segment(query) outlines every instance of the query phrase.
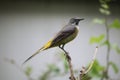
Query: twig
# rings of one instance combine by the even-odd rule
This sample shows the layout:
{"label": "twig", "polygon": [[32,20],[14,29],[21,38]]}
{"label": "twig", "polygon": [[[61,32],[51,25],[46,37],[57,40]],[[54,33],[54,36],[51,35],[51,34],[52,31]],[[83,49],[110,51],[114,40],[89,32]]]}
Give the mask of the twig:
{"label": "twig", "polygon": [[74,76],[73,67],[72,68],[71,58],[68,52],[67,52],[62,48],[61,48],[65,53],[66,58],[69,66],[70,71],[70,75],[69,79],[72,80],[76,80]]}
{"label": "twig", "polygon": [[84,67],[81,68],[83,69],[79,72],[81,72],[80,76],[80,80],[82,80],[82,77],[90,71],[94,63],[98,49],[98,45],[95,50],[94,54],[92,58],[92,60],[90,64],[87,69]]}

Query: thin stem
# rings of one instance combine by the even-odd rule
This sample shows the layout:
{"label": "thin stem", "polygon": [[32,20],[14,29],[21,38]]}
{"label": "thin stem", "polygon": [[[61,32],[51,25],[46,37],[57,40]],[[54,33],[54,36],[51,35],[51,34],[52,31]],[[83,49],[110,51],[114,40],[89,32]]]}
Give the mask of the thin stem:
{"label": "thin stem", "polygon": [[83,77],[90,71],[93,66],[96,56],[98,49],[98,45],[95,50],[94,54],[92,58],[92,62],[91,60],[90,64],[87,69],[84,67],[81,68],[83,69],[79,72],[81,72],[80,76],[80,80],[82,80]]}
{"label": "thin stem", "polygon": [[103,76],[102,74],[101,80],[103,80],[105,78],[108,80],[109,78],[108,74],[109,70],[109,64],[110,58],[109,60],[110,56],[110,45],[109,41],[110,43],[109,34],[109,27],[107,21],[107,16],[105,14],[105,23],[106,35],[106,40],[108,44],[107,43],[107,48],[106,61],[106,69],[107,70],[103,71]]}
{"label": "thin stem", "polygon": [[106,63],[106,77],[108,80],[109,76],[108,78],[109,65],[110,52],[110,48],[109,39],[109,29],[107,21],[107,15],[105,18],[105,22],[106,34],[106,39],[108,43],[107,48]]}
{"label": "thin stem", "polygon": [[98,50],[98,46],[97,46],[94,53],[92,60],[88,68],[85,72],[86,75],[91,69],[94,63],[96,56]]}

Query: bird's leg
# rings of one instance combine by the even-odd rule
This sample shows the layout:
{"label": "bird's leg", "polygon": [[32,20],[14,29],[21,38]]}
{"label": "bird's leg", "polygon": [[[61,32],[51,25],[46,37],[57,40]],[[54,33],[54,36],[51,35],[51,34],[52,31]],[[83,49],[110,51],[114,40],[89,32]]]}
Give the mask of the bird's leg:
{"label": "bird's leg", "polygon": [[61,45],[61,48],[64,49],[64,45],[65,44]]}
{"label": "bird's leg", "polygon": [[71,59],[68,53],[64,48],[64,44],[60,45],[59,48],[63,50],[67,59],[71,60]]}
{"label": "bird's leg", "polygon": [[60,47],[59,48],[63,50],[64,49],[64,45],[62,44],[58,46]]}
{"label": "bird's leg", "polygon": [[68,54],[64,48],[64,44],[60,45],[59,48],[63,50],[65,53],[66,54]]}
{"label": "bird's leg", "polygon": [[74,76],[73,68],[72,67],[71,58],[68,53],[64,48],[64,44],[60,45],[59,48],[63,50],[65,54],[66,58],[67,61],[70,69],[70,76],[71,74],[70,78],[69,76],[70,80],[76,80]]}
{"label": "bird's leg", "polygon": [[61,49],[62,49],[61,45],[57,46]]}

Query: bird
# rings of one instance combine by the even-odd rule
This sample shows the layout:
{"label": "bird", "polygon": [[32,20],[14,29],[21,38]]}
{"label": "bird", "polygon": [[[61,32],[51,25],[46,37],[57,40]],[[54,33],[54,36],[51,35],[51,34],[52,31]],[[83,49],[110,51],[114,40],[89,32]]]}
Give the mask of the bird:
{"label": "bird", "polygon": [[66,44],[76,38],[77,35],[79,31],[79,26],[78,26],[80,21],[84,20],[84,18],[71,18],[68,23],[68,24],[63,27],[57,34],[44,45],[42,45],[44,46],[39,49],[31,56],[24,61],[23,64],[30,60],[32,58],[36,55],[40,53],[40,52],[54,47],[58,47],[62,49],[63,51],[64,49],[65,44]]}

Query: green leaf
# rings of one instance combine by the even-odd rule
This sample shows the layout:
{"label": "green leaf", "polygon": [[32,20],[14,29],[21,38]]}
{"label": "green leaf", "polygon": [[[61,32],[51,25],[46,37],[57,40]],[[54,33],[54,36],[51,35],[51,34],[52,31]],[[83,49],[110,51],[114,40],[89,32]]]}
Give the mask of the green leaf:
{"label": "green leaf", "polygon": [[46,70],[48,71],[43,72],[41,76],[40,76],[38,80],[49,80],[50,74],[51,74],[51,70]]}
{"label": "green leaf", "polygon": [[97,43],[101,43],[103,40],[105,36],[104,34],[99,35],[101,36],[95,37],[94,36],[90,38],[90,44]]}
{"label": "green leaf", "polygon": [[101,7],[105,9],[109,9],[109,6],[108,5],[104,3],[105,4],[101,4]]}
{"label": "green leaf", "polygon": [[91,70],[89,73],[89,76],[90,74],[93,78],[93,76],[96,77],[101,77],[102,76],[102,72],[104,69],[104,67],[100,65],[98,61],[96,59]]}
{"label": "green leaf", "polygon": [[100,8],[99,10],[102,14],[106,15],[110,15],[110,11],[106,9]]}
{"label": "green leaf", "polygon": [[105,20],[104,19],[100,19],[96,18],[92,20],[94,21],[92,22],[99,24],[104,24],[105,22]]}
{"label": "green leaf", "polygon": [[28,76],[30,76],[32,72],[32,67],[28,66],[25,71],[25,74]]}
{"label": "green leaf", "polygon": [[69,71],[69,67],[67,61],[65,59],[63,63],[64,67],[64,71],[65,73]]}
{"label": "green leaf", "polygon": [[69,67],[67,61],[66,61],[64,53],[60,55],[60,59],[61,57],[63,64],[65,74],[66,73],[69,71]]}
{"label": "green leaf", "polygon": [[116,52],[120,54],[120,48],[117,44],[113,44],[115,45],[112,45],[112,47]]}
{"label": "green leaf", "polygon": [[119,71],[119,70],[115,63],[111,62],[109,62],[109,65],[111,65],[115,73],[118,73]]}
{"label": "green leaf", "polygon": [[60,71],[59,67],[55,64],[48,64],[47,67],[48,69],[44,72],[42,74],[39,78],[39,80],[49,80],[49,79],[51,75],[56,76],[58,76],[60,72]]}
{"label": "green leaf", "polygon": [[48,69],[54,72],[55,73],[59,73],[60,71],[59,67],[58,67],[54,64],[49,64],[48,67]]}
{"label": "green leaf", "polygon": [[110,46],[110,42],[107,40],[104,41],[104,42],[100,44],[100,46],[104,46],[105,45]]}
{"label": "green leaf", "polygon": [[111,25],[110,24],[110,28],[120,29],[120,23],[119,19],[115,19]]}

